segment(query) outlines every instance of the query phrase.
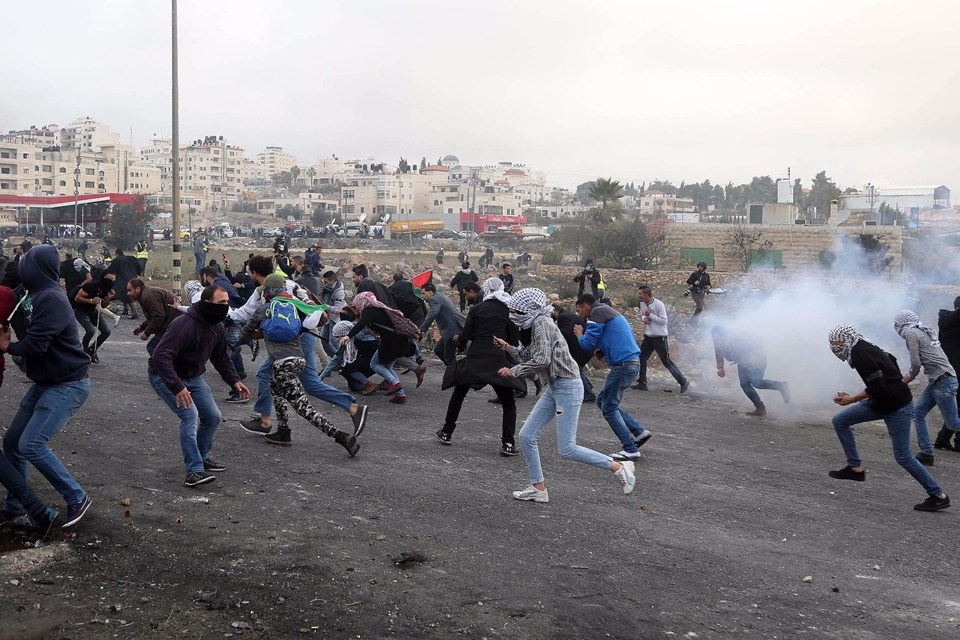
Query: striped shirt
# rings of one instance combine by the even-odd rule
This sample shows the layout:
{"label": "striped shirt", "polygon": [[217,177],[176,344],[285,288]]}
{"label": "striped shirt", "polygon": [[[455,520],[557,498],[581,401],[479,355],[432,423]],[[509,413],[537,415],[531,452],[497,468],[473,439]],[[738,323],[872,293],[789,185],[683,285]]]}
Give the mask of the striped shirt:
{"label": "striped shirt", "polygon": [[522,362],[511,368],[512,376],[517,377],[528,377],[535,378],[545,385],[559,378],[572,378],[579,379],[580,375],[579,367],[571,355],[568,346],[559,329],[549,316],[540,316],[533,322],[531,344],[521,349],[511,346],[509,352],[513,357],[522,357]]}

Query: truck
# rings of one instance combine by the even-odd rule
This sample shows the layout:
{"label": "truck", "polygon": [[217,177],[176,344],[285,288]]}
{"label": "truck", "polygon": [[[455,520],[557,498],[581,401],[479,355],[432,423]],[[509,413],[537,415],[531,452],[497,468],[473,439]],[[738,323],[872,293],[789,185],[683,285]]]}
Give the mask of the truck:
{"label": "truck", "polygon": [[423,234],[435,231],[442,231],[445,227],[442,219],[420,219],[418,220],[399,220],[388,222],[388,226],[392,234],[404,234],[408,233],[415,234]]}

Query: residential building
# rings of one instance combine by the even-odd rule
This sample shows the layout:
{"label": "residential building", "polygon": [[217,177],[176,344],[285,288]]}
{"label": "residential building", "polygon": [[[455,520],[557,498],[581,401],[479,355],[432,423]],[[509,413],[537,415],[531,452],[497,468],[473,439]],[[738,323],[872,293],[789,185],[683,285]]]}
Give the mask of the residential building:
{"label": "residential building", "polygon": [[288,171],[299,164],[296,157],[284,151],[282,147],[276,146],[268,146],[265,150],[257,155],[257,163],[262,167],[267,180],[278,174]]}
{"label": "residential building", "polygon": [[108,126],[89,117],[83,117],[75,120],[68,125],[62,128],[60,132],[61,146],[64,150],[74,150],[78,147],[84,151],[99,152],[103,146],[115,146],[120,144],[120,135],[109,130]]}
{"label": "residential building", "polygon": [[692,198],[686,198],[668,194],[658,190],[647,190],[637,201],[637,208],[641,214],[654,215],[677,213],[692,213],[696,212],[696,207]]}
{"label": "residential building", "polygon": [[30,144],[42,147],[61,146],[60,127],[56,124],[50,124],[39,128],[32,125],[29,128],[20,130],[11,130],[6,134],[0,135],[0,140],[7,142],[21,144]]}
{"label": "residential building", "polygon": [[116,165],[106,160],[102,154],[81,150],[79,166],[76,152],[61,151],[54,147],[41,147],[29,144],[0,143],[0,193],[14,195],[73,195],[76,189],[81,194],[95,194],[109,192],[118,181]]}
{"label": "residential building", "polygon": [[232,203],[239,200],[243,185],[244,149],[228,144],[222,136],[208,136],[197,140],[183,148],[180,153],[181,174],[180,179],[181,203],[193,207],[198,208],[201,212],[227,210]]}

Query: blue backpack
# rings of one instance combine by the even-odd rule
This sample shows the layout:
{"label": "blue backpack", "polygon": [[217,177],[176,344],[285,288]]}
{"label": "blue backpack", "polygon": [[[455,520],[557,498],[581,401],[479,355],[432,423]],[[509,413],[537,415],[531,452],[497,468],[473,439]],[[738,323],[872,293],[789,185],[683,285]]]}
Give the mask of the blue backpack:
{"label": "blue backpack", "polygon": [[277,296],[272,299],[265,313],[265,317],[261,327],[265,338],[276,343],[289,343],[297,339],[302,330],[302,323],[298,311],[291,298]]}

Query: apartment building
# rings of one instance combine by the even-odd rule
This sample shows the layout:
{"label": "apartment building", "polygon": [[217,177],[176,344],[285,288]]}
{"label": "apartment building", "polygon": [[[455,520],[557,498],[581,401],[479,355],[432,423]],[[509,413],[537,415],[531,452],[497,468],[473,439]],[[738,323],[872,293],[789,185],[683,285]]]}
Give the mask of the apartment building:
{"label": "apartment building", "polygon": [[641,198],[636,199],[636,207],[641,214],[651,214],[694,213],[696,209],[694,202],[692,198],[685,198],[667,194],[658,190],[646,190]]}
{"label": "apartment building", "polygon": [[28,129],[14,130],[10,130],[8,133],[1,136],[4,141],[21,144],[30,144],[41,147],[61,146],[60,127],[56,124],[51,124],[38,128],[32,125]]}
{"label": "apartment building", "polygon": [[181,203],[206,211],[227,210],[232,203],[239,200],[243,184],[244,152],[242,148],[230,144],[221,136],[208,136],[192,143],[181,149],[180,156],[181,173],[180,177]]}
{"label": "apartment building", "polygon": [[107,161],[102,154],[81,150],[79,168],[76,152],[59,151],[54,147],[41,147],[30,144],[17,144],[0,142],[0,194],[19,195],[73,195],[76,189],[81,194],[96,194],[111,191],[118,182],[117,165]]}
{"label": "apartment building", "polygon": [[121,141],[119,134],[109,130],[108,126],[89,117],[81,117],[60,129],[60,146],[65,150],[75,150],[79,147],[82,151],[99,152],[103,146],[119,146]]}
{"label": "apartment building", "polygon": [[278,174],[288,171],[299,164],[296,157],[284,151],[282,147],[276,146],[268,146],[264,151],[257,154],[257,163],[262,167],[267,180]]}
{"label": "apartment building", "polygon": [[172,141],[168,138],[159,137],[155,135],[151,140],[149,146],[140,149],[140,161],[144,163],[157,168],[160,172],[160,191],[170,190],[172,179]]}
{"label": "apartment building", "polygon": [[156,194],[162,192],[162,174],[161,169],[143,161],[138,161],[129,165],[126,170],[126,184],[124,192],[129,193]]}

